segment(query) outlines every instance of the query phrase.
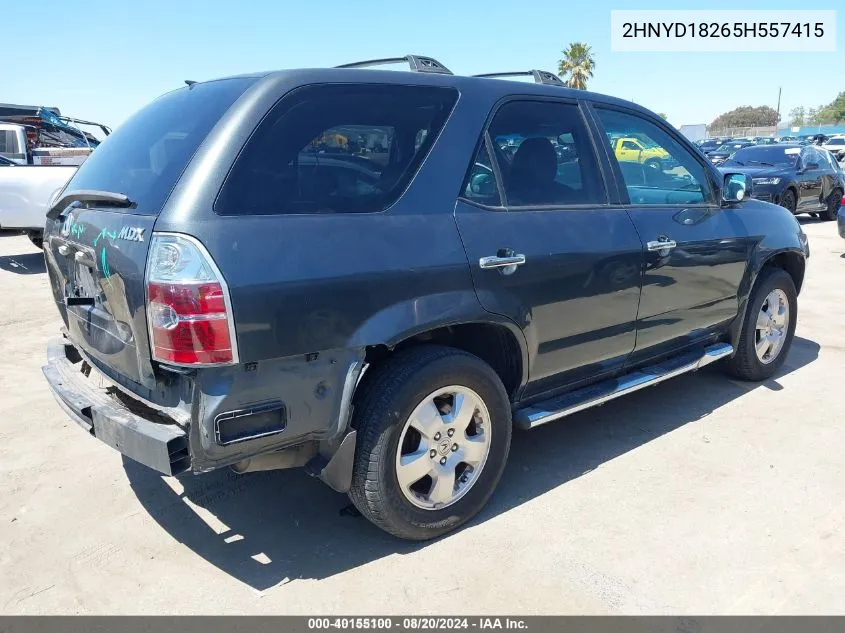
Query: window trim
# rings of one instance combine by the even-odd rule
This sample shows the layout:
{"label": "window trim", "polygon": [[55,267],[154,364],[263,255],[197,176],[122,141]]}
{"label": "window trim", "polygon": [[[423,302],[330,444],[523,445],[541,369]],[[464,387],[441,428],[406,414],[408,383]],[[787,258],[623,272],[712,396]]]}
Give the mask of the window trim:
{"label": "window trim", "polygon": [[[492,211],[531,211],[603,209],[614,206],[611,200],[609,185],[603,162],[597,150],[592,128],[583,107],[583,102],[574,98],[526,94],[511,94],[500,99],[493,106],[484,123],[480,138],[470,160],[474,160],[482,138],[487,145],[497,182],[503,207],[492,207],[467,198],[463,194],[466,176],[462,182],[459,199],[480,208]],[[596,167],[600,177],[600,187],[604,194],[604,202],[562,205],[558,204],[546,205],[515,205],[509,204],[500,167],[497,160],[489,130],[491,124],[502,107],[512,102],[541,102],[574,106],[580,117],[587,135],[586,140],[592,150]]]}
{"label": "window trim", "polygon": [[[689,147],[689,141],[670,127],[665,121],[658,118],[654,115],[614,104],[610,104],[597,101],[590,101],[588,108],[598,132],[605,137],[607,132],[596,110],[605,110],[614,111],[648,121],[660,129],[686,150],[702,168],[713,193],[713,201],[680,205],[689,208],[720,208],[721,187],[714,177],[712,164],[708,163],[701,152]],[[607,143],[602,143],[613,174],[617,184],[617,190],[622,206],[643,209],[650,208],[661,209],[678,205],[649,203],[639,204],[631,202],[629,192],[614,152],[609,148]]]}
{"label": "window trim", "polygon": [[430,146],[411,177],[394,200],[383,208],[376,211],[372,211],[338,214],[368,216],[388,213],[403,199],[425,167],[433,150],[451,121],[461,99],[461,91],[455,86],[418,83],[350,82],[313,82],[299,85],[280,94],[260,117],[228,166],[225,174],[222,178],[213,199],[212,211],[216,217],[307,217],[321,214],[309,213],[264,213],[242,214],[224,213],[218,210],[218,205],[227,183],[238,163],[250,145],[261,126],[272,116],[274,112],[284,101],[296,98],[297,94],[313,88],[328,87],[399,87],[428,88],[453,93],[454,99],[451,108],[436,135],[432,137]]}
{"label": "window trim", "polygon": [[[501,176],[499,172],[498,162],[495,160],[488,134],[485,131],[477,142],[472,152],[471,159],[461,183],[457,198],[461,201],[474,206],[485,209],[495,211],[506,211],[507,209],[505,196],[501,186]],[[472,198],[466,197],[465,192],[469,177],[473,170],[475,163],[475,159],[481,148],[483,143],[491,162],[491,166],[500,202],[500,206],[489,205]]]}

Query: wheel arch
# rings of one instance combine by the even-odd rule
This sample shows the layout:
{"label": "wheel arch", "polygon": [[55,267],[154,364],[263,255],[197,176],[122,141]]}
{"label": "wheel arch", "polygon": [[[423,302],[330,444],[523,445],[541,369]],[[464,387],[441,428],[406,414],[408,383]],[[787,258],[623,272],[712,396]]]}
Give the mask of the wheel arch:
{"label": "wheel arch", "polygon": [[798,192],[798,185],[794,182],[790,181],[784,188],[781,196],[781,200],[786,191],[791,191],[795,199],[795,211],[797,212],[798,207],[800,202],[800,198]]}
{"label": "wheel arch", "polygon": [[803,283],[806,267],[806,258],[803,252],[795,248],[783,248],[766,254],[758,259],[747,277],[745,291],[741,293],[738,316],[734,321],[730,333],[731,343],[736,349],[747,314],[747,306],[761,273],[768,268],[774,268],[781,269],[788,273],[792,279],[796,289],[796,294],[800,294]]}
{"label": "wheel arch", "polygon": [[433,326],[406,332],[383,344],[367,346],[365,359],[369,366],[373,368],[396,352],[416,346],[430,344],[436,344],[463,350],[478,357],[492,367],[501,380],[512,402],[517,399],[528,379],[528,358],[527,345],[523,334],[515,325],[504,319],[477,319]]}

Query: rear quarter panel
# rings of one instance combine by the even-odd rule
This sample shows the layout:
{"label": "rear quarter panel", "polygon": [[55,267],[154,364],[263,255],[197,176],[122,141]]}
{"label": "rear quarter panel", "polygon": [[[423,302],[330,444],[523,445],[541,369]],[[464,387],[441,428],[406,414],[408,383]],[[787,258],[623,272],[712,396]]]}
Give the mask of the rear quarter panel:
{"label": "rear quarter panel", "polygon": [[[455,202],[485,119],[496,99],[477,92],[461,93],[448,122],[406,192],[388,210],[376,213],[313,215],[219,216],[211,208],[236,155],[264,114],[290,89],[303,85],[307,73],[294,72],[253,86],[216,127],[181,178],[154,229],[188,233],[203,241],[223,273],[232,294],[241,362],[248,362],[347,347],[394,343],[422,329],[486,315],[475,297],[466,257],[453,217]],[[423,84],[433,80],[422,76],[417,81]]]}
{"label": "rear quarter panel", "polygon": [[[194,467],[203,470],[308,437],[332,442],[345,428],[343,395],[359,374],[367,345],[395,345],[409,336],[441,325],[502,319],[483,310],[474,291],[467,258],[454,221],[454,206],[480,132],[494,99],[462,94],[446,125],[406,192],[383,213],[226,216],[214,214],[213,204],[233,162],[264,114],[289,90],[304,84],[300,72],[258,83],[221,119],[187,168],[158,219],[154,230],[191,234],[204,244],[225,278],[231,294],[240,361],[239,367],[199,372],[196,382],[195,417],[200,419],[195,445],[203,448],[194,457]],[[230,447],[216,446],[211,422],[216,415],[266,398],[283,400],[289,413],[288,428],[282,435]]]}

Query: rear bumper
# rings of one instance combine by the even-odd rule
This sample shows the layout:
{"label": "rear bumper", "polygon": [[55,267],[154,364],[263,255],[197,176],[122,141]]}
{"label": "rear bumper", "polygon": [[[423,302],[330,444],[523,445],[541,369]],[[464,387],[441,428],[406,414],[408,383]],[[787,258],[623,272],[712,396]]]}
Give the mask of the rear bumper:
{"label": "rear bumper", "polygon": [[133,460],[167,475],[173,475],[188,470],[191,464],[187,436],[184,430],[177,425],[152,420],[134,413],[110,396],[106,390],[95,386],[82,372],[83,362],[77,351],[65,338],[55,338],[48,343],[48,363],[41,368],[58,403],[71,418],[92,435]]}

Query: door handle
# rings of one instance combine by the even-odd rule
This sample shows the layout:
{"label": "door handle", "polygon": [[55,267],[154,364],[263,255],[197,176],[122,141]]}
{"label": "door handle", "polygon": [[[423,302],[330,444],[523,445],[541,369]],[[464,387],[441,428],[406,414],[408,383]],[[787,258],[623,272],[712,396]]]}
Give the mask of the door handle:
{"label": "door handle", "polygon": [[668,254],[668,251],[677,247],[676,241],[666,239],[668,240],[663,240],[651,241],[647,242],[646,246],[649,251],[658,252],[666,251]]}
{"label": "door handle", "polygon": [[515,270],[516,267],[526,263],[526,257],[522,254],[511,254],[513,255],[501,256],[491,256],[481,257],[479,260],[479,266],[483,269],[506,268],[511,267]]}

